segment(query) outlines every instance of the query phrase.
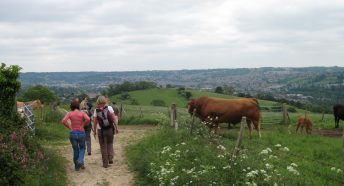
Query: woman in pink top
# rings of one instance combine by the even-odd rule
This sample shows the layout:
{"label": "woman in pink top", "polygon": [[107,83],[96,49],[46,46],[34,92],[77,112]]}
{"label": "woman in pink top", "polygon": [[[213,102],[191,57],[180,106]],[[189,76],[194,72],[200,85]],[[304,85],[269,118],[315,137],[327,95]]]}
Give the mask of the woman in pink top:
{"label": "woman in pink top", "polygon": [[[70,133],[69,138],[72,145],[74,156],[73,154],[73,159],[76,171],[80,171],[80,168],[84,168],[84,164],[85,144],[85,135],[84,126],[88,124],[90,122],[90,118],[87,115],[87,114],[79,110],[79,101],[75,100],[73,100],[70,105],[71,111],[67,113],[61,122],[64,125],[69,129],[70,129]],[[69,126],[67,123],[68,119],[69,121],[70,119],[71,123]]]}

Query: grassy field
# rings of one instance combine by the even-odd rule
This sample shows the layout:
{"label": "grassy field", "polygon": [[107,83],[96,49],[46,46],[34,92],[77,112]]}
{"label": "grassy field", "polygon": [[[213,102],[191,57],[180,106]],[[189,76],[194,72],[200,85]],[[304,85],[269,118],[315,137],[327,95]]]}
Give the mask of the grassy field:
{"label": "grassy field", "polygon": [[[218,135],[208,134],[207,129],[198,120],[195,124],[194,134],[190,135],[191,118],[186,109],[187,100],[178,94],[175,89],[153,89],[151,90],[129,92],[132,98],[135,98],[140,105],[130,105],[128,101],[123,101],[123,116],[120,122],[121,125],[132,124],[154,124],[160,127],[160,130],[154,132],[135,145],[128,146],[126,154],[129,160],[131,169],[137,171],[136,184],[143,185],[264,185],[342,185],[342,142],[340,138],[326,137],[320,135],[323,128],[334,132],[334,117],[326,113],[322,119],[322,114],[312,113],[306,113],[313,120],[313,135],[303,135],[295,132],[297,118],[305,114],[304,110],[297,109],[298,113],[289,113],[290,125],[282,125],[282,112],[262,112],[263,119],[262,128],[262,138],[259,140],[254,130],[252,139],[249,138],[248,131],[246,126],[240,154],[235,156],[232,154],[239,130],[239,124],[228,131],[227,124],[222,124]],[[168,127],[169,123],[168,106],[157,107],[150,104],[153,99],[160,99],[165,101],[166,105],[177,103],[177,122],[181,128],[177,131]],[[63,139],[62,126],[47,124],[41,128],[42,136],[49,133],[54,133],[54,139]],[[235,98],[235,97],[212,93],[191,91],[194,97],[205,95],[214,97]],[[260,105],[267,106],[272,106],[280,104],[275,102],[260,100]],[[47,141],[43,143],[54,145],[61,143],[49,141],[49,135],[44,137]],[[119,96],[111,98],[119,102]]]}
{"label": "grassy field", "polygon": [[[262,132],[262,138],[258,139],[256,132],[253,132],[253,138],[249,139],[247,127],[244,136],[241,154],[233,159],[232,154],[238,133],[239,127],[230,130],[222,128],[218,135],[209,135],[201,123],[197,123],[194,134],[190,136],[190,120],[186,117],[178,121],[181,129],[177,132],[167,126],[169,122],[167,117],[161,120],[161,130],[146,138],[137,144],[128,148],[127,154],[132,169],[138,171],[138,176],[136,181],[138,185],[215,185],[252,185],[256,184],[261,185],[300,185],[341,185],[342,175],[342,143],[340,138],[332,138],[315,135],[308,136],[295,133],[295,125],[266,124]],[[277,116],[273,113],[265,113],[266,118],[271,114]],[[323,124],[329,128],[330,124]]]}
{"label": "grassy field", "polygon": [[[67,161],[57,153],[58,146],[68,144],[68,130],[64,128],[64,126],[56,122],[39,122],[39,111],[35,111],[35,116],[36,120],[35,129],[36,127],[35,134],[36,132],[35,138],[38,142],[43,148],[44,152],[45,160],[40,162],[36,167],[30,169],[30,174],[25,175],[25,180],[24,185],[45,185],[60,186],[67,185],[67,180],[65,166]],[[48,113],[48,108],[46,108],[45,112]],[[49,113],[50,115],[53,113]]]}
{"label": "grassy field", "polygon": [[[219,135],[209,135],[203,124],[196,122],[194,135],[190,135],[191,118],[184,107],[178,108],[177,121],[180,127],[179,132],[169,128],[168,107],[156,107],[145,105],[123,105],[127,115],[123,117],[148,118],[157,122],[161,129],[138,143],[129,147],[127,151],[131,169],[137,171],[136,184],[141,185],[245,185],[292,185],[342,185],[342,142],[340,138],[326,137],[320,135],[323,129],[334,131],[334,120],[333,115],[312,113],[307,112],[307,116],[313,120],[313,135],[303,135],[299,133],[295,133],[297,118],[306,114],[302,109],[297,113],[289,113],[290,125],[281,124],[282,118],[282,112],[262,112],[263,119],[262,128],[262,138],[258,139],[256,132],[252,132],[254,138],[249,138],[247,127],[244,133],[242,148],[240,155],[233,157],[232,153],[238,135],[239,124],[228,131],[227,124],[221,124]],[[203,95],[220,97],[212,93],[197,92],[192,94],[197,97]],[[276,105],[276,102],[264,101],[259,102],[268,106]],[[143,102],[138,103],[149,103],[149,101]]]}

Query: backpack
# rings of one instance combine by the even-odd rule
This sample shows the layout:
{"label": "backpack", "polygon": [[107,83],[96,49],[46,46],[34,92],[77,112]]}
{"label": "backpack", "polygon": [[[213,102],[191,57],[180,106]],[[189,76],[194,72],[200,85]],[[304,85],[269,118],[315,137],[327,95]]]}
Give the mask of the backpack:
{"label": "backpack", "polygon": [[103,129],[107,129],[112,128],[115,126],[113,125],[114,121],[112,120],[111,113],[109,111],[107,106],[106,106],[102,109],[97,108],[96,110],[96,114],[97,120],[102,130]]}

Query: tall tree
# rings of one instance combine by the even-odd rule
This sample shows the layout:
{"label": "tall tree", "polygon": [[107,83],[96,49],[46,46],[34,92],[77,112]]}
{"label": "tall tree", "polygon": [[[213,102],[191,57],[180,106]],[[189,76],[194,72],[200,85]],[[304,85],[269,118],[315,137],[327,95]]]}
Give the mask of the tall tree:
{"label": "tall tree", "polygon": [[42,101],[44,103],[51,103],[58,100],[57,96],[51,91],[50,92],[49,88],[41,85],[38,85],[28,88],[26,92],[24,92],[22,99],[25,101],[29,101],[38,99]]}

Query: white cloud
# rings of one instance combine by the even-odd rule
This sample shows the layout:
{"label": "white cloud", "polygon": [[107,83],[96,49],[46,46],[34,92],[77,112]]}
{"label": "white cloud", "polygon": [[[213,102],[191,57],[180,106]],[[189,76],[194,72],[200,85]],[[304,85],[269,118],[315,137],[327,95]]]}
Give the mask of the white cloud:
{"label": "white cloud", "polygon": [[255,67],[264,66],[313,66],[342,65],[344,42],[343,34],[344,30],[344,2],[332,0],[328,1],[300,0],[283,1],[269,0],[256,1],[246,0],[202,0],[198,1],[184,0],[165,1],[157,0],[134,0],[126,1],[116,0],[112,1],[104,0],[77,0],[73,1],[61,0],[1,0],[0,5],[0,61],[10,64],[18,64],[23,67],[25,71],[72,71],[95,70],[107,71],[116,70],[180,69]]}

